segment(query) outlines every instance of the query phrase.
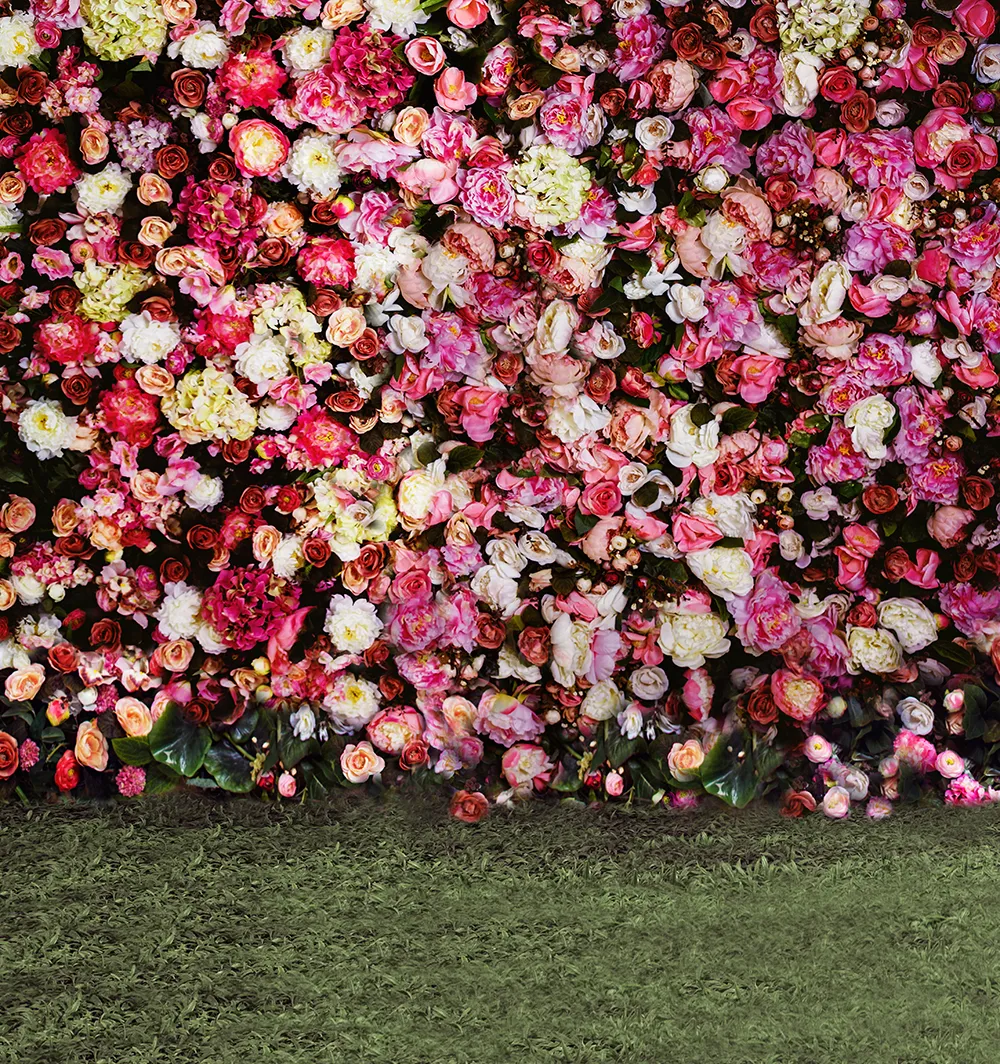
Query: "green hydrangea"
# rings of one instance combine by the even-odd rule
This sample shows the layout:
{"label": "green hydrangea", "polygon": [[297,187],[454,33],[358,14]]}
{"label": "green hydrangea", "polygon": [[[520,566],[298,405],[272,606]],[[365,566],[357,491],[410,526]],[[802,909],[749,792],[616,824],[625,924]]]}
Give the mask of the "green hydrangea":
{"label": "green hydrangea", "polygon": [[84,19],[83,38],[88,49],[98,57],[108,61],[121,61],[133,58],[156,58],[162,50],[167,40],[167,21],[160,3],[156,0],[149,0],[145,3],[129,3],[122,0],[82,0],[81,12]]}

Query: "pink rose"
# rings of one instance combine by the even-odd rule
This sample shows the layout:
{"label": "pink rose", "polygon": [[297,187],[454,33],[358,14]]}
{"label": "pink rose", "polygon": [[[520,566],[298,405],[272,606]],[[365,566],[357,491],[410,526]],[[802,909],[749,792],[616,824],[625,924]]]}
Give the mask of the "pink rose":
{"label": "pink rose", "polygon": [[455,25],[463,29],[471,29],[480,25],[487,20],[489,13],[487,5],[480,0],[450,0],[446,9],[447,18]]}
{"label": "pink rose", "polygon": [[992,5],[985,0],[962,0],[952,15],[955,23],[963,33],[973,39],[987,38],[992,35],[996,25],[996,13]]}
{"label": "pink rose", "polygon": [[973,512],[954,505],[946,505],[938,508],[932,516],[928,519],[927,526],[929,534],[946,549],[956,546],[965,538],[965,527],[975,516]]}
{"label": "pink rose", "polygon": [[436,39],[429,37],[418,37],[409,41],[404,48],[405,57],[412,67],[420,73],[429,76],[436,74],[444,67],[446,56],[444,49]]}
{"label": "pink rose", "polygon": [[673,520],[672,533],[676,546],[684,553],[707,549],[724,537],[715,524],[706,518],[695,515],[681,513],[676,515]]}
{"label": "pink rose", "polygon": [[435,96],[439,106],[446,111],[455,112],[463,111],[470,107],[476,100],[478,93],[475,85],[466,81],[463,71],[456,67],[448,67],[440,73],[434,83]]}
{"label": "pink rose", "polygon": [[773,112],[771,107],[767,103],[748,95],[742,95],[735,98],[726,105],[726,112],[737,127],[745,131],[755,131],[764,129],[771,120]]}

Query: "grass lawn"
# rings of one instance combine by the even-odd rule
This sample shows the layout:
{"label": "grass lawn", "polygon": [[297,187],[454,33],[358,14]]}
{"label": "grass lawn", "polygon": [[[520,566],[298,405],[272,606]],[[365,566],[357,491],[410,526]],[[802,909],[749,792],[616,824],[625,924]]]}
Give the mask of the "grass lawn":
{"label": "grass lawn", "polygon": [[0,1062],[6,1064],[531,1064],[538,1062],[654,1064],[997,1063],[1000,1059],[1000,819],[994,811],[916,811],[882,822],[783,821],[771,812],[619,813],[540,806],[520,808],[471,827],[449,820],[442,805],[395,797],[280,810],[249,801],[220,804],[196,796],[150,800],[104,809],[82,806],[0,810],[0,972]]}

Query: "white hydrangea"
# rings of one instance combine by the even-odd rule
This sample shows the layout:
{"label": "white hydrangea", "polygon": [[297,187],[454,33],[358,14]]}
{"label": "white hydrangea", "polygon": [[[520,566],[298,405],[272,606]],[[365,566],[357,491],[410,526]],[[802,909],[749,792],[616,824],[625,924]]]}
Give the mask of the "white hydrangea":
{"label": "white hydrangea", "polygon": [[528,149],[507,176],[517,196],[516,202],[520,213],[535,226],[548,229],[579,219],[591,186],[591,176],[586,167],[564,150],[555,146],[535,144]]}
{"label": "white hydrangea", "polygon": [[147,311],[136,314],[131,314],[120,324],[121,340],[119,346],[120,352],[127,361],[138,361],[148,365],[163,361],[180,343],[181,335],[179,324],[154,320]]}
{"label": "white hydrangea", "polygon": [[132,187],[132,177],[116,163],[109,163],[100,172],[93,174],[84,174],[77,182],[75,188],[78,206],[91,215],[103,212],[114,213],[120,209]]}
{"label": "white hydrangea", "polygon": [[870,0],[778,0],[777,17],[783,52],[803,51],[819,57],[829,57],[842,48],[852,43],[861,31],[863,21],[870,12]]}
{"label": "white hydrangea", "polygon": [[19,416],[18,430],[19,436],[28,449],[44,460],[59,457],[75,442],[77,430],[77,418],[66,416],[59,403],[53,400],[29,400]]}
{"label": "white hydrangea", "polygon": [[337,137],[319,132],[311,132],[298,137],[293,144],[284,167],[284,175],[292,185],[300,190],[325,199],[335,194],[341,186],[342,178],[336,155]]}
{"label": "white hydrangea", "polygon": [[383,627],[374,605],[366,601],[356,600],[346,595],[335,595],[330,599],[324,627],[337,650],[345,653],[358,654],[368,649],[376,642]]}

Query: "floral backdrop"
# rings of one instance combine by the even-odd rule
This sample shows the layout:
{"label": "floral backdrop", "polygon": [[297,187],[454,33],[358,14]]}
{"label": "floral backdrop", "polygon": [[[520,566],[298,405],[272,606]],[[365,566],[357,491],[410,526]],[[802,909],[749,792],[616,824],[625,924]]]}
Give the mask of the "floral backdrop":
{"label": "floral backdrop", "polygon": [[887,815],[898,801],[993,802],[1000,744],[1000,444],[1000,175],[995,124],[1000,104],[1000,35],[988,0],[779,0],[513,0],[41,0],[0,9],[0,326],[2,426],[0,437],[0,790],[23,801],[63,793],[134,796],[186,785],[291,798],[412,780],[439,787],[464,820],[536,792],[690,807],[709,795],[738,806],[767,797],[788,813]]}

